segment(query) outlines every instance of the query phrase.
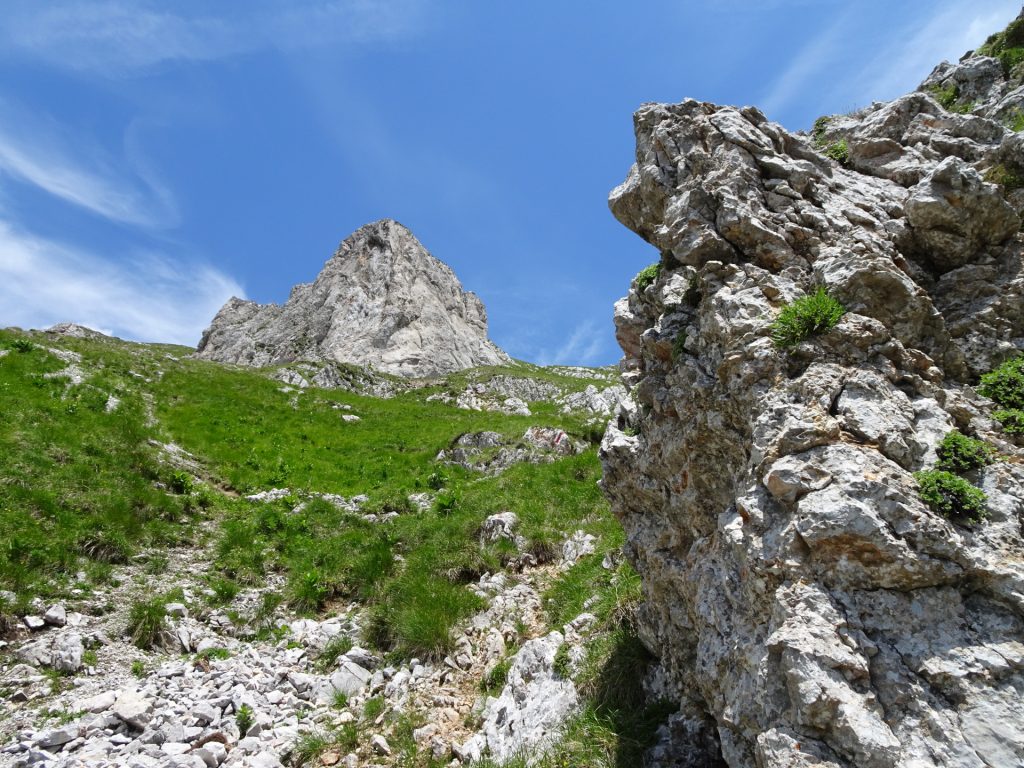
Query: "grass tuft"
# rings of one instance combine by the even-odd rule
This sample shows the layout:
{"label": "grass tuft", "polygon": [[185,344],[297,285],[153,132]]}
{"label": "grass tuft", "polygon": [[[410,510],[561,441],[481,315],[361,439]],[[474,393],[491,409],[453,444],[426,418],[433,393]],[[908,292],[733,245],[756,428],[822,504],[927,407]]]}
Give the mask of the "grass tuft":
{"label": "grass tuft", "polygon": [[159,640],[165,628],[166,609],[164,596],[158,596],[149,600],[134,602],[129,611],[127,633],[132,643],[141,649],[152,649]]}
{"label": "grass tuft", "polygon": [[811,336],[825,332],[835,326],[846,311],[844,307],[834,298],[830,296],[824,287],[818,287],[814,293],[799,298],[784,307],[771,327],[772,339],[776,346],[784,349],[794,346]]}

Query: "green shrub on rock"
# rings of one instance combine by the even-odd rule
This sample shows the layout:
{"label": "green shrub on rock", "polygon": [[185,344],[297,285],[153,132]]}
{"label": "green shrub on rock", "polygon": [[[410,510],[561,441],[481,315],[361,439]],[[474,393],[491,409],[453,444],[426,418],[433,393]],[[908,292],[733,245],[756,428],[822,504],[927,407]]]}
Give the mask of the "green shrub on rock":
{"label": "green shrub on rock", "polygon": [[824,287],[818,287],[814,293],[804,296],[785,306],[771,327],[773,341],[778,348],[787,348],[792,347],[809,337],[826,331],[835,326],[846,310],[836,299],[830,296]]}
{"label": "green shrub on rock", "polygon": [[842,139],[831,143],[825,147],[823,151],[826,156],[846,167],[849,163],[849,147],[846,139]]}
{"label": "green shrub on rock", "polygon": [[928,470],[915,473],[914,476],[918,483],[920,496],[930,509],[955,523],[964,524],[980,522],[987,514],[986,504],[987,500],[985,493],[964,479],[950,472],[941,470]]}
{"label": "green shrub on rock", "polygon": [[657,262],[646,267],[639,272],[634,279],[637,292],[641,293],[657,279],[660,275],[662,267],[661,263]]}
{"label": "green shrub on rock", "polygon": [[938,461],[936,465],[938,469],[956,474],[960,474],[980,468],[992,462],[992,450],[984,441],[969,437],[956,430],[952,430],[943,439],[937,450]]}
{"label": "green shrub on rock", "polygon": [[1024,434],[1024,355],[1004,363],[991,372],[982,376],[978,391],[983,395],[993,400],[999,408],[993,415],[1002,424],[1005,431],[1011,434]]}

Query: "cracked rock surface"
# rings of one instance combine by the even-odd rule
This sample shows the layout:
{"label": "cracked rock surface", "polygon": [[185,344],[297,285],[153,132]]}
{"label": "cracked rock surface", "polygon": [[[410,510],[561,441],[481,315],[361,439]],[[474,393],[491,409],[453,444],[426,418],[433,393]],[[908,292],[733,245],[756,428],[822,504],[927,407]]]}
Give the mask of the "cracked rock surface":
{"label": "cracked rock surface", "polygon": [[[1009,95],[1000,70],[977,57],[939,68],[930,80],[968,76],[978,102],[971,115],[946,112],[927,90],[828,121],[816,142],[771,122],[759,111],[695,102],[644,105],[635,115],[636,163],[609,199],[614,216],[661,252],[659,276],[615,305],[626,382],[637,405],[621,411],[603,441],[604,488],[629,537],[625,551],[642,576],[646,601],[641,613],[643,638],[660,658],[679,712],[653,758],[656,765],[891,767],[1024,765],[1024,467],[1024,454],[992,419],[992,405],[972,389],[980,375],[1024,350],[1024,251],[1020,199],[985,176],[996,163],[1022,163],[1021,138],[997,120]],[[921,501],[912,472],[934,467],[936,444],[953,428],[987,441],[1003,458],[970,478],[988,495],[988,519],[964,528],[934,513]],[[823,286],[848,310],[835,327],[783,351],[772,343],[771,326],[784,304]],[[849,142],[846,167],[818,151],[839,138]]]}

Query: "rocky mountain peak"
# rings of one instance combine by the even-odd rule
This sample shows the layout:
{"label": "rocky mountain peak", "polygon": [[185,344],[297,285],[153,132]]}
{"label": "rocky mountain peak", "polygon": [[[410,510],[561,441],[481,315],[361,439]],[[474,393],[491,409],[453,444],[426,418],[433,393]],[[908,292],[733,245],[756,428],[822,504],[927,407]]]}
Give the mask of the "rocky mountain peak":
{"label": "rocky mountain peak", "polygon": [[363,226],[343,241],[313,283],[294,286],[285,305],[263,304],[233,298],[224,305],[202,337],[196,355],[201,358],[260,367],[299,360],[339,362],[370,366],[386,373],[412,377],[438,375],[476,366],[506,363],[510,358],[487,339],[487,319],[483,304],[475,294],[465,291],[452,270],[429,253],[408,228],[393,220],[384,219]]}

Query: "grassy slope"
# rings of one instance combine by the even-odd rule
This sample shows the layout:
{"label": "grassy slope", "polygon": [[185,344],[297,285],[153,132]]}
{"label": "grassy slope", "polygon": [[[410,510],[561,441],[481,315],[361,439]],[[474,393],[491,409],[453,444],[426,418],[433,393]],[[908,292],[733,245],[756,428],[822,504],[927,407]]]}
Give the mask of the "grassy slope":
{"label": "grassy slope", "polygon": [[[286,392],[264,373],[188,359],[188,348],[0,332],[0,398],[0,526],[6,534],[0,549],[0,588],[17,592],[23,607],[31,596],[66,597],[109,579],[113,565],[139,553],[171,546],[202,546],[199,522],[212,529],[217,572],[208,576],[220,588],[226,581],[262,583],[271,570],[287,575],[285,598],[297,610],[316,614],[335,598],[358,599],[371,607],[370,642],[402,656],[438,656],[449,650],[451,626],[478,608],[478,599],[463,585],[499,568],[515,553],[508,545],[479,546],[477,532],[484,517],[499,511],[515,511],[530,552],[551,557],[570,533],[578,528],[599,536],[598,551],[558,579],[547,596],[552,628],[578,615],[591,595],[601,596],[592,609],[608,627],[578,682],[595,692],[623,668],[616,659],[633,658],[632,678],[646,662],[620,611],[637,600],[638,580],[628,567],[608,571],[599,565],[603,554],[622,545],[622,535],[596,485],[601,472],[595,448],[545,465],[520,464],[493,478],[435,462],[437,453],[466,431],[494,430],[516,440],[531,425],[560,426],[582,440],[593,439],[595,430],[580,417],[560,414],[553,403],[535,403],[531,417],[461,410],[426,397],[500,374],[536,377],[576,392],[591,383],[607,387],[606,370],[587,381],[528,365],[470,371],[387,400],[319,389]],[[636,755],[633,700],[596,695],[570,733],[600,739],[608,764]],[[316,499],[296,513],[295,506],[309,491],[371,497],[364,509],[402,513],[387,524],[370,523]],[[199,458],[201,481],[194,482],[166,463],[150,440],[175,443]],[[45,348],[73,350],[81,354],[85,383],[71,387],[67,378],[44,378],[67,365]],[[271,504],[247,502],[240,494],[287,486],[294,495]],[[408,494],[425,491],[439,495],[433,508],[419,513],[406,500]],[[115,410],[105,409],[111,394],[121,401]],[[346,412],[360,416],[358,423],[341,420]],[[27,337],[35,346],[18,351]]]}

